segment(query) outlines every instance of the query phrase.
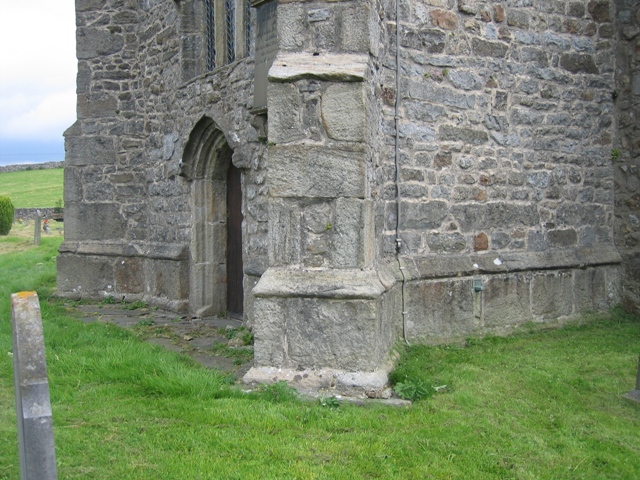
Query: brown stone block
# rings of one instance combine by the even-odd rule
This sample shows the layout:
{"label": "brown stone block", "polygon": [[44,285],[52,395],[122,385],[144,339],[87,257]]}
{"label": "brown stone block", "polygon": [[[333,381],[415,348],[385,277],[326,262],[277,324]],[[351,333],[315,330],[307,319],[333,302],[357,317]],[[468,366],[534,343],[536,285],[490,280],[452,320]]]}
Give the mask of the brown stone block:
{"label": "brown stone block", "polygon": [[130,257],[128,258],[118,258],[115,262],[114,272],[115,274],[115,290],[119,293],[144,293],[144,272],[142,259],[138,257]]}
{"label": "brown stone block", "polygon": [[457,16],[451,12],[436,9],[431,12],[431,17],[434,25],[447,30],[455,30],[458,25]]}
{"label": "brown stone block", "polygon": [[480,233],[480,234],[474,236],[474,250],[477,251],[481,251],[488,250],[489,246],[488,236],[484,233]]}

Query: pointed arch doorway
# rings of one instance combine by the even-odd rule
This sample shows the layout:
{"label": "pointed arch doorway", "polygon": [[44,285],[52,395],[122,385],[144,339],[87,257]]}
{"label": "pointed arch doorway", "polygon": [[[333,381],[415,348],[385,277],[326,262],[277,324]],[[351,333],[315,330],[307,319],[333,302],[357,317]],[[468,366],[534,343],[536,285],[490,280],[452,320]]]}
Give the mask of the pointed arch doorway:
{"label": "pointed arch doorway", "polygon": [[232,164],[233,151],[228,144],[222,132],[209,117],[203,117],[196,125],[190,135],[184,151],[181,175],[191,181],[192,231],[190,254],[190,308],[198,316],[227,314],[242,318],[244,297],[243,286],[242,237],[242,208],[241,171]]}

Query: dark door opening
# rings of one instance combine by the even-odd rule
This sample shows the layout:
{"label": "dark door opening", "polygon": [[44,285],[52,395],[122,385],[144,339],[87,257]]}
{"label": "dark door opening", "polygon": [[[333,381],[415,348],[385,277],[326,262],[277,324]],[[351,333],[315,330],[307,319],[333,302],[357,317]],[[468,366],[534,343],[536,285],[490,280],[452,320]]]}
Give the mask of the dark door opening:
{"label": "dark door opening", "polygon": [[227,265],[227,311],[230,316],[242,317],[243,313],[243,272],[242,249],[242,223],[243,217],[241,209],[242,205],[241,178],[241,171],[231,163],[228,170],[227,183],[227,257],[226,261]]}

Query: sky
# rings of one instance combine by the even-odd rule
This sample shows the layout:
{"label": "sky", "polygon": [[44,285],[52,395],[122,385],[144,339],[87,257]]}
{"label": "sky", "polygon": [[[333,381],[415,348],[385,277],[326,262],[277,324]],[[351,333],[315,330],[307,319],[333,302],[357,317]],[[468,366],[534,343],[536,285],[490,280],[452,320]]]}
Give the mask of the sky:
{"label": "sky", "polygon": [[64,159],[64,146],[62,134],[76,120],[75,78],[77,67],[75,55],[75,19],[74,0],[24,0],[18,1],[0,0],[0,64],[0,165],[60,161]]}

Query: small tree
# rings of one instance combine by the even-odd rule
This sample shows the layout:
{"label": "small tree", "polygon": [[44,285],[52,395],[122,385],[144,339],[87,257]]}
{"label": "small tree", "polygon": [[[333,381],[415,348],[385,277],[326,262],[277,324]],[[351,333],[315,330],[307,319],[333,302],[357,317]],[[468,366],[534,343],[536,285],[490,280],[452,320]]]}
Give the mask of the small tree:
{"label": "small tree", "polygon": [[7,196],[0,196],[0,235],[8,235],[11,229],[13,223],[14,217],[14,207],[9,197]]}

